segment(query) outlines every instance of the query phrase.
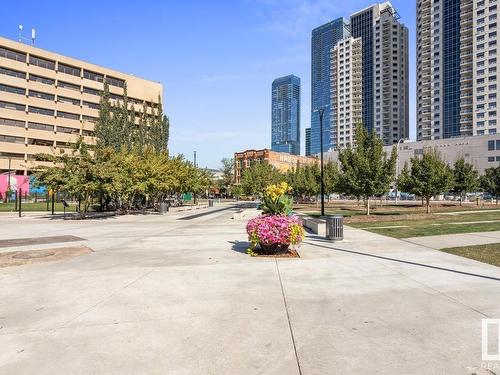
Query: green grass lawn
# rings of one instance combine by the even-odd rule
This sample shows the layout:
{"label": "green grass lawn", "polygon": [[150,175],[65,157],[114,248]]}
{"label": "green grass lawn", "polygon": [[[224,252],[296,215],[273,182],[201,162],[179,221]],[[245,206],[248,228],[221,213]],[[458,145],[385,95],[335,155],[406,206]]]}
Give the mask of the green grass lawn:
{"label": "green grass lawn", "polygon": [[471,246],[457,247],[441,249],[443,251],[452,254],[461,256],[479,261],[485,263],[491,264],[500,267],[500,243],[495,243],[493,244],[479,245]]}
{"label": "green grass lawn", "polygon": [[[43,211],[47,212],[47,206],[46,202],[28,203],[22,202],[22,211],[30,212],[37,211]],[[15,202],[10,202],[8,203],[0,203],[0,212],[15,212]],[[62,203],[55,203],[55,208],[54,206],[56,212],[63,212],[63,207]],[[75,210],[75,206],[71,206],[66,209],[68,213]],[[49,213],[51,209],[51,205],[49,201]]]}
{"label": "green grass lawn", "polygon": [[[375,221],[365,222],[352,222],[347,225],[357,228],[361,228],[376,233],[396,238],[401,238],[425,236],[448,234],[464,233],[500,230],[500,211],[485,211],[477,213],[466,213],[458,215],[420,215],[411,219],[405,220],[392,220],[384,221],[383,217]],[[479,223],[482,221],[493,221],[487,222]]]}

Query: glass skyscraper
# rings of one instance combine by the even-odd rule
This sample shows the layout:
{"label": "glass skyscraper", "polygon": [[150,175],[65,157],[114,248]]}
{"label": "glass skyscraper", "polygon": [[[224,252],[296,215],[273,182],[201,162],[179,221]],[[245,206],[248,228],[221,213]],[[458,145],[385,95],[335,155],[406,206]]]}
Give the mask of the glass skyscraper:
{"label": "glass skyscraper", "polygon": [[271,146],[272,151],[284,152],[296,155],[300,155],[300,78],[293,75],[289,75],[274,80],[272,84],[272,123]]}
{"label": "glass skyscraper", "polygon": [[[332,90],[330,78],[330,54],[332,50],[338,42],[349,35],[348,28],[342,17],[330,22],[316,28],[312,31],[311,48],[311,135],[310,150],[311,154],[318,154],[320,151],[320,139],[323,144],[323,151],[326,152],[332,147],[330,130],[331,128],[331,92]],[[318,108],[324,108],[323,125],[323,134],[320,134],[320,122]]]}
{"label": "glass skyscraper", "polygon": [[310,156],[311,154],[311,129],[310,127],[305,129],[305,154],[306,156]]}

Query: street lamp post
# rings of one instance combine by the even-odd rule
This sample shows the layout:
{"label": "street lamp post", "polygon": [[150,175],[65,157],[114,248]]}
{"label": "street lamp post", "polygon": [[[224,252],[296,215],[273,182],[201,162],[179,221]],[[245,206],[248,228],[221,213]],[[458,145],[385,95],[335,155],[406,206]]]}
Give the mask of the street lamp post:
{"label": "street lamp post", "polygon": [[[193,162],[194,160],[194,166],[196,170],[197,166],[197,151],[192,152],[194,153],[194,157]],[[197,203],[196,196],[196,192],[193,191],[193,204],[196,205]],[[195,172],[196,174],[196,171]]]}
{"label": "street lamp post", "polygon": [[402,138],[398,140],[396,154],[396,172],[395,191],[395,203],[397,206],[398,202],[398,191],[397,180],[399,176],[399,147],[401,142],[402,144],[405,140],[405,138]]}
{"label": "street lamp post", "polygon": [[323,122],[324,108],[321,108],[317,111],[319,112],[320,126],[320,184],[321,206],[321,216],[325,216],[324,197],[324,179],[323,158]]}

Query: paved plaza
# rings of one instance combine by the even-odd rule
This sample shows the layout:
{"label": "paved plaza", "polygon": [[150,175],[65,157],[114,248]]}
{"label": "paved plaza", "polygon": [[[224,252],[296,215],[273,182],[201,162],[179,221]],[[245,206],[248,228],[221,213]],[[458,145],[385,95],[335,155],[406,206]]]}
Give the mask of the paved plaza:
{"label": "paved plaza", "polygon": [[[134,215],[79,221],[35,217],[0,216],[0,253],[64,248],[79,246],[90,250],[76,256],[56,261],[0,268],[0,374],[284,374],[468,374],[472,368],[486,365],[481,360],[481,318],[500,318],[500,268],[441,252],[426,246],[349,228],[345,230],[345,242],[333,243],[311,234],[299,249],[300,259],[253,258],[246,254],[245,219],[232,219],[236,208],[229,204],[203,210],[155,215]],[[500,374],[500,362],[490,362],[493,373]],[[51,237],[25,243],[17,239]]]}

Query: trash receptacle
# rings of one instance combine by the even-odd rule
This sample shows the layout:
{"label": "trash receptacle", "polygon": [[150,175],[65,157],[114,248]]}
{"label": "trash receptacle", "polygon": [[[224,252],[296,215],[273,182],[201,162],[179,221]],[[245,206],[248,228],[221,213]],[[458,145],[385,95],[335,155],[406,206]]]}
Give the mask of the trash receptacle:
{"label": "trash receptacle", "polygon": [[337,216],[328,216],[326,219],[326,239],[330,240],[339,241],[343,240],[343,216],[339,215],[335,215]]}
{"label": "trash receptacle", "polygon": [[162,214],[164,214],[169,211],[169,206],[168,202],[161,202],[160,205],[159,213]]}
{"label": "trash receptacle", "polygon": [[213,207],[214,206],[214,202],[213,199],[209,199],[208,204],[209,207]]}

